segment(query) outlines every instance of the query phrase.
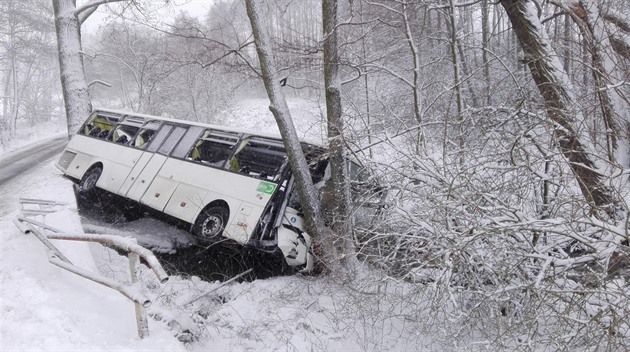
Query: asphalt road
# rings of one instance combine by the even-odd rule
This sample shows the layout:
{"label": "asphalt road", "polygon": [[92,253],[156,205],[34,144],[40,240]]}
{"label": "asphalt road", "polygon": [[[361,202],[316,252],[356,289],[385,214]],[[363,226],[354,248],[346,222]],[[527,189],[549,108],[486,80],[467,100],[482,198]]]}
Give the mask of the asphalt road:
{"label": "asphalt road", "polygon": [[5,187],[10,180],[16,176],[21,175],[59,155],[63,150],[68,141],[66,134],[47,139],[10,153],[0,158],[0,187]]}

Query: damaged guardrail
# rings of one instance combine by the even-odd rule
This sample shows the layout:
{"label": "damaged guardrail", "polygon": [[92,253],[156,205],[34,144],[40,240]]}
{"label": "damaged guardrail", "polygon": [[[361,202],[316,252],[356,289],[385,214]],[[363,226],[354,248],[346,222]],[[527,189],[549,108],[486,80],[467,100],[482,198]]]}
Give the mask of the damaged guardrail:
{"label": "damaged guardrail", "polygon": [[[69,234],[44,223],[19,215],[13,222],[20,231],[26,234],[32,234],[42,242],[47,248],[48,259],[50,263],[85,278],[115,290],[134,302],[138,335],[141,339],[149,336],[146,309],[152,303],[138,288],[138,284],[141,257],[162,284],[168,280],[168,275],[155,256],[151,251],[137,244],[136,239],[109,235],[87,234]],[[73,264],[50,240],[60,240],[94,242],[102,244],[128,253],[131,282],[130,286],[104,276],[84,269]],[[28,199],[28,203],[37,203],[37,200]],[[41,201],[45,204],[50,201]]]}

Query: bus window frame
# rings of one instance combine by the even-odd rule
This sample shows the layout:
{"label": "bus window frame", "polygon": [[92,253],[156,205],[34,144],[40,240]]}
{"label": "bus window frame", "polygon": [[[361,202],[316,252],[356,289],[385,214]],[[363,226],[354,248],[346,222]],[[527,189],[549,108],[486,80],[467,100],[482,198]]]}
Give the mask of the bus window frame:
{"label": "bus window frame", "polygon": [[[113,113],[98,111],[94,111],[90,116],[82,125],[77,133],[77,134],[96,139],[107,141],[107,139],[114,129],[125,117],[124,115]],[[105,118],[110,126],[110,130],[100,130],[96,136],[91,134],[94,128],[99,127],[92,124],[94,120],[100,117]],[[86,129],[90,125],[94,125],[87,134],[85,133]],[[109,132],[103,137],[97,136],[101,134],[105,131]]]}
{"label": "bus window frame", "polygon": [[[114,126],[110,131],[109,135],[105,138],[105,142],[106,141],[118,144],[124,146],[135,147],[131,144],[135,140],[145,124],[147,120],[135,116],[131,116],[127,115],[122,117]],[[120,129],[122,130],[124,127],[128,127],[137,128],[133,135],[130,135],[127,139],[127,141],[123,143],[113,140],[113,136],[116,131]],[[142,119],[142,123],[138,123],[138,121],[132,121],[131,118],[136,119]],[[123,131],[125,135],[129,135],[124,131]]]}
{"label": "bus window frame", "polygon": [[[187,126],[178,124],[173,124],[173,128],[168,135],[164,140],[159,147],[154,153],[162,155],[170,158],[170,155],[177,146],[182,139],[186,134],[191,126]],[[173,145],[166,151],[162,151],[162,148],[165,147],[166,143],[174,134],[178,129],[182,129],[183,131],[181,135],[175,138],[177,138]]]}
{"label": "bus window frame", "polygon": [[[228,163],[225,164],[224,169],[232,173],[238,174],[268,182],[281,183],[283,179],[284,171],[288,164],[288,156],[286,150],[282,141],[277,139],[252,135],[244,135],[230,157]],[[250,170],[246,173],[241,171],[244,167],[239,165],[238,170],[233,169],[233,161],[238,162],[237,156],[250,145],[250,141],[256,144],[267,145],[281,148],[284,155],[284,160],[276,167],[272,177],[264,172],[257,173]],[[273,152],[276,153],[275,149]]]}
{"label": "bus window frame", "polygon": [[[147,151],[148,147],[153,140],[157,135],[158,132],[164,123],[160,120],[148,119],[144,123],[140,129],[135,137],[130,144],[133,148]],[[136,145],[137,143],[137,139],[146,131],[153,131],[153,136],[149,140],[144,142],[141,146]],[[149,125],[154,125],[157,124],[156,129]]]}
{"label": "bus window frame", "polygon": [[[231,171],[225,167],[233,156],[237,148],[240,144],[244,137],[243,134],[235,132],[218,130],[211,128],[205,128],[195,141],[186,154],[182,159],[183,160],[208,167],[219,169],[223,171]],[[204,142],[214,143],[212,144],[230,146],[225,149],[227,151],[226,156],[221,162],[212,162],[198,158],[193,157],[193,151],[201,146]],[[213,138],[211,137],[221,137],[225,138],[225,144],[221,139]],[[230,145],[228,138],[233,138],[234,143]]]}

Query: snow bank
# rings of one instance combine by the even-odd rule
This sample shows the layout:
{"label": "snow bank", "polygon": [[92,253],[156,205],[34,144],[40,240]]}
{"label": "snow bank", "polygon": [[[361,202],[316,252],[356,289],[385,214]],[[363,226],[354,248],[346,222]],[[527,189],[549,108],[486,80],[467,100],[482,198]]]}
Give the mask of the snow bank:
{"label": "snow bank", "polygon": [[[0,257],[1,335],[1,351],[41,350],[46,351],[100,351],[133,350],[172,351],[185,350],[169,331],[155,326],[149,321],[150,339],[140,340],[137,336],[133,303],[117,292],[92,282],[52,265],[48,261],[45,248],[34,236],[22,234],[10,221],[18,214],[18,197],[22,197],[55,200],[70,203],[57,212],[46,216],[45,222],[51,226],[75,233],[81,233],[82,229],[76,208],[71,182],[61,177],[51,161],[37,168],[31,173],[20,179],[10,181],[5,185],[15,193],[15,197],[6,197],[2,200],[12,203],[16,210],[0,219],[1,237]],[[98,245],[79,242],[54,241],[55,245],[75,264],[90,271],[97,270],[89,247]]]}
{"label": "snow bank", "polygon": [[43,122],[38,122],[32,126],[25,120],[18,120],[16,130],[15,136],[5,136],[10,139],[7,146],[0,143],[0,156],[11,151],[16,150],[32,143],[35,141],[39,141],[62,134],[66,134],[67,130],[65,124],[65,120],[61,119],[53,119]]}

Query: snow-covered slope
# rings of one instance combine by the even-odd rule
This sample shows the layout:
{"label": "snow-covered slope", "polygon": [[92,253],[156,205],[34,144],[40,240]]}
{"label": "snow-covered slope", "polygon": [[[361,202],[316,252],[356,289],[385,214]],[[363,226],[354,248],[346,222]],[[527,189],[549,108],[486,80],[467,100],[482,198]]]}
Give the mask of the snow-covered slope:
{"label": "snow-covered slope", "polygon": [[[9,200],[14,203],[16,210],[1,219],[0,279],[2,351],[42,350],[47,351],[258,351],[307,351],[419,350],[422,341],[409,323],[391,306],[377,304],[378,296],[365,296],[328,278],[292,276],[223,286],[218,282],[206,282],[194,277],[172,277],[165,285],[159,285],[149,270],[143,270],[142,277],[145,293],[154,303],[148,308],[150,337],[140,341],[136,334],[133,304],[117,292],[86,280],[48,263],[44,246],[33,235],[23,235],[10,221],[18,214],[17,197]],[[59,200],[70,203],[44,219],[49,225],[72,232],[82,232],[70,182],[61,177],[51,161],[10,185],[19,196]],[[97,244],[54,242],[75,263],[85,268],[125,280],[128,270],[126,258]],[[212,290],[208,296],[197,298]]]}
{"label": "snow-covered slope", "polygon": [[[150,337],[141,340],[137,337],[133,304],[117,292],[72,274],[50,264],[47,260],[45,247],[33,236],[22,234],[10,221],[18,215],[18,197],[40,198],[68,202],[57,212],[45,217],[46,224],[71,232],[83,232],[76,208],[71,182],[63,177],[55,167],[53,159],[2,185],[1,200],[5,210],[0,217],[0,332],[0,351],[245,351],[311,351],[420,350],[429,348],[410,316],[409,307],[379,301],[383,292],[373,292],[368,280],[356,280],[365,283],[365,287],[350,287],[331,278],[293,276],[224,285],[218,282],[205,282],[195,277],[174,276],[165,284],[160,284],[146,267],[141,276],[143,291],[154,303],[148,308]],[[122,280],[128,280],[128,264],[126,258],[97,244],[55,242],[65,255],[84,268]],[[273,133],[273,121],[264,101],[247,101],[240,104],[239,112],[226,113],[224,121],[242,127]],[[167,231],[162,223],[150,219],[142,221],[149,242],[158,243],[162,240],[154,235]],[[298,116],[298,130],[305,136],[317,136],[322,126]],[[289,105],[304,104],[298,111],[311,111],[310,118],[318,116],[317,105],[290,101]],[[404,284],[390,283],[391,293],[404,292]],[[117,234],[124,235],[129,230],[117,228]]]}
{"label": "snow-covered slope", "polygon": [[[150,339],[139,340],[136,333],[133,304],[119,293],[65,271],[48,263],[45,246],[32,235],[24,235],[10,222],[18,213],[18,197],[46,199],[67,202],[58,212],[46,216],[45,223],[72,233],[81,233],[82,229],[76,209],[71,182],[63,178],[53,165],[52,161],[34,169],[29,175],[9,181],[8,187],[15,193],[15,197],[3,197],[3,202],[10,202],[16,210],[0,219],[2,234],[0,249],[0,265],[1,327],[2,337],[0,350],[5,351],[49,350],[62,351],[117,350],[185,350],[168,330],[152,327]],[[87,243],[55,241],[55,245],[76,265],[92,271],[97,271],[90,247]]]}
{"label": "snow-covered slope", "polygon": [[[216,123],[233,127],[237,127],[263,133],[279,134],[278,129],[273,116],[269,108],[269,100],[265,98],[258,99],[248,99],[235,102],[231,108],[224,111],[216,117]],[[321,145],[325,145],[326,128],[325,117],[325,106],[321,106],[319,102],[302,99],[294,98],[286,100],[291,113],[298,136],[304,141]]]}

